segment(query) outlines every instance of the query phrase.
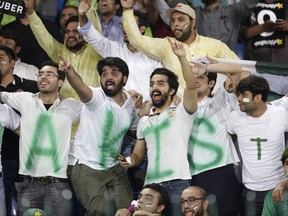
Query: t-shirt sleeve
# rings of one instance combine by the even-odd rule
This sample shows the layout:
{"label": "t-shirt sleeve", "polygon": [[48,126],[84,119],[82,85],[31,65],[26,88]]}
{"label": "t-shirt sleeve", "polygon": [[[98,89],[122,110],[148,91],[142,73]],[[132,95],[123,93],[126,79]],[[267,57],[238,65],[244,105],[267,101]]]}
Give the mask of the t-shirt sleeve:
{"label": "t-shirt sleeve", "polygon": [[18,128],[20,124],[20,117],[12,108],[7,105],[0,105],[1,106],[0,109],[1,110],[0,113],[1,113],[0,120],[1,124],[7,128],[14,130]]}

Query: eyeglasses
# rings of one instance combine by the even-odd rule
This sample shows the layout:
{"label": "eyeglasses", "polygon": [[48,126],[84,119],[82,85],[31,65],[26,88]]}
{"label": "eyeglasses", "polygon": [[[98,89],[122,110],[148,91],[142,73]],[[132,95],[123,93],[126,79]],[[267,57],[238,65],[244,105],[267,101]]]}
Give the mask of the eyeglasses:
{"label": "eyeglasses", "polygon": [[201,200],[205,200],[205,198],[197,198],[193,197],[189,197],[186,199],[182,199],[181,201],[181,205],[184,205],[187,201],[188,205],[192,205],[196,202],[194,201]]}
{"label": "eyeglasses", "polygon": [[43,77],[44,76],[48,78],[55,77],[60,77],[54,73],[50,71],[46,72],[43,72],[39,71],[40,72],[36,73],[36,75],[39,79],[39,77]]}

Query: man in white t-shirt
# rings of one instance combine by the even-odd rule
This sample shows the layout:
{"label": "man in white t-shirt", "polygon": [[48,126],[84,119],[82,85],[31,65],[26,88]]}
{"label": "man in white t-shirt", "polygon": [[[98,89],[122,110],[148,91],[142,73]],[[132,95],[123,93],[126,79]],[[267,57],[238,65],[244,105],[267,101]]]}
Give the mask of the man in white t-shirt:
{"label": "man in white t-shirt", "polygon": [[[85,209],[87,215],[109,215],[115,212],[113,207],[108,205],[107,194],[114,194],[108,198],[113,199],[116,209],[124,208],[130,205],[132,198],[132,190],[124,170],[120,165],[117,159],[120,152],[123,138],[128,131],[135,132],[138,121],[138,113],[134,105],[133,99],[123,88],[128,79],[129,71],[127,64],[121,59],[117,57],[108,57],[98,62],[97,68],[100,78],[101,88],[96,88],[88,87],[74,70],[70,63],[63,59],[60,63],[60,69],[64,70],[70,85],[74,88],[84,105],[81,115],[81,119],[79,127],[70,150],[68,176],[70,179],[77,198],[81,202]],[[91,73],[96,73],[92,70]]]}
{"label": "man in white t-shirt", "polygon": [[[217,73],[209,73],[197,78],[197,82],[198,108],[191,134],[189,141],[189,155],[190,170],[192,177],[191,185],[200,187],[206,190],[208,199],[211,199],[209,209],[211,214],[220,215],[238,215],[241,211],[241,184],[239,183],[234,171],[234,165],[240,161],[231,137],[227,130],[227,120],[231,112],[230,104],[228,102],[230,97],[234,97],[234,94],[227,94],[222,81],[215,95],[212,92],[217,80]],[[230,67],[232,72],[241,72],[241,67],[225,65],[226,71]],[[221,64],[209,64],[209,71],[213,72],[215,67],[219,67]]]}
{"label": "man in white t-shirt", "polygon": [[66,174],[68,163],[68,153],[70,146],[71,130],[72,122],[79,119],[80,114],[82,107],[81,103],[73,99],[61,99],[58,93],[63,84],[65,77],[63,72],[58,70],[58,64],[54,62],[48,61],[43,63],[40,70],[37,75],[37,84],[40,92],[35,94],[28,92],[20,92],[16,93],[0,92],[1,101],[7,104],[20,112],[21,116],[20,145],[19,151],[20,158],[19,183],[17,193],[17,209],[18,215],[23,215],[26,210],[30,208],[39,208],[44,210],[49,215],[70,215],[71,190],[68,184],[68,179]]}
{"label": "man in white t-shirt", "polygon": [[180,197],[183,190],[189,186],[191,178],[187,156],[188,150],[188,141],[192,127],[197,107],[196,80],[192,72],[186,56],[186,52],[181,42],[171,39],[170,42],[174,52],[181,64],[183,76],[186,82],[183,101],[176,107],[172,103],[173,97],[177,92],[179,85],[176,74],[165,68],[160,68],[153,71],[150,77],[150,94],[153,105],[148,116],[141,117],[137,130],[137,140],[131,155],[127,158],[120,156],[119,159],[123,167],[131,167],[139,165],[142,161],[147,150],[148,162],[147,172],[145,178],[145,184],[159,183],[165,188],[169,195],[172,209],[167,215],[181,215]]}
{"label": "man in white t-shirt", "polygon": [[2,140],[4,129],[4,127],[8,128],[14,131],[18,128],[19,128],[20,121],[20,117],[13,109],[6,105],[0,104],[0,215],[6,215],[5,197],[4,190],[3,175],[2,171],[1,158],[1,152]]}
{"label": "man in white t-shirt", "polygon": [[269,91],[269,86],[267,81],[263,78],[255,76],[250,76],[240,81],[236,89],[240,110],[236,110],[232,112],[228,120],[228,132],[237,136],[239,147],[243,162],[242,172],[242,176],[244,187],[242,194],[243,198],[245,215],[261,215],[264,199],[268,191],[275,187],[278,182],[285,177],[280,159],[281,155],[285,148],[285,141],[284,132],[288,131],[288,114],[286,110],[280,107],[268,105],[266,103]]}

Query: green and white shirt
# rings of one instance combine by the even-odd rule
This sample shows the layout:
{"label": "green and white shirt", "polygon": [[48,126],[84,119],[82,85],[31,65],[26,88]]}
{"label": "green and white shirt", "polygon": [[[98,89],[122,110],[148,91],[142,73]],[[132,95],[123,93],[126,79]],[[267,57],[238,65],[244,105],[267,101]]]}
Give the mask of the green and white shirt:
{"label": "green and white shirt", "polygon": [[171,106],[162,112],[157,114],[153,114],[153,107],[149,116],[145,116],[140,119],[137,131],[137,139],[145,139],[148,159],[148,165],[145,180],[145,184],[156,183],[178,179],[187,180],[191,179],[191,175],[189,169],[189,165],[187,156],[188,152],[188,142],[192,127],[195,114],[188,114],[182,102],[177,107]]}
{"label": "green and white shirt", "polygon": [[121,106],[111,98],[106,96],[102,88],[92,88],[93,94],[92,99],[84,105],[81,113],[80,124],[74,140],[72,142],[69,157],[69,164],[74,165],[78,160],[78,163],[86,165],[95,170],[107,170],[118,164],[118,156],[121,150],[122,140],[129,129],[136,130],[139,117],[136,109],[134,106],[134,102],[129,94],[124,91],[127,97],[127,98],[123,105]]}
{"label": "green and white shirt", "polygon": [[21,115],[20,146],[19,148],[20,164],[19,174],[33,176],[33,177],[48,176],[52,176],[62,178],[67,178],[66,174],[68,163],[68,152],[70,147],[71,131],[72,122],[79,119],[80,114],[82,107],[82,103],[70,98],[62,100],[58,98],[54,101],[53,105],[47,110],[39,97],[39,93],[33,94],[34,93],[24,92],[14,93],[2,92],[2,101],[19,111]]}

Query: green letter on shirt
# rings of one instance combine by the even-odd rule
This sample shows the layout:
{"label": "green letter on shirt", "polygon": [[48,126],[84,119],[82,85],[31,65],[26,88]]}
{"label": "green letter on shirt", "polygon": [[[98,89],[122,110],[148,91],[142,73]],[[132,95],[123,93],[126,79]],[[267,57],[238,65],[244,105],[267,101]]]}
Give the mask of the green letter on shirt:
{"label": "green letter on shirt", "polygon": [[[33,134],[33,137],[28,156],[28,158],[25,164],[27,170],[31,170],[37,163],[35,161],[35,157],[37,156],[46,157],[50,157],[55,172],[59,171],[61,167],[60,166],[58,158],[57,145],[57,140],[55,136],[55,132],[52,123],[51,116],[46,113],[42,113],[39,117],[36,124],[35,130]],[[48,136],[50,140],[50,144],[51,144],[49,148],[43,146],[42,142],[42,138],[45,133],[48,133]]]}

